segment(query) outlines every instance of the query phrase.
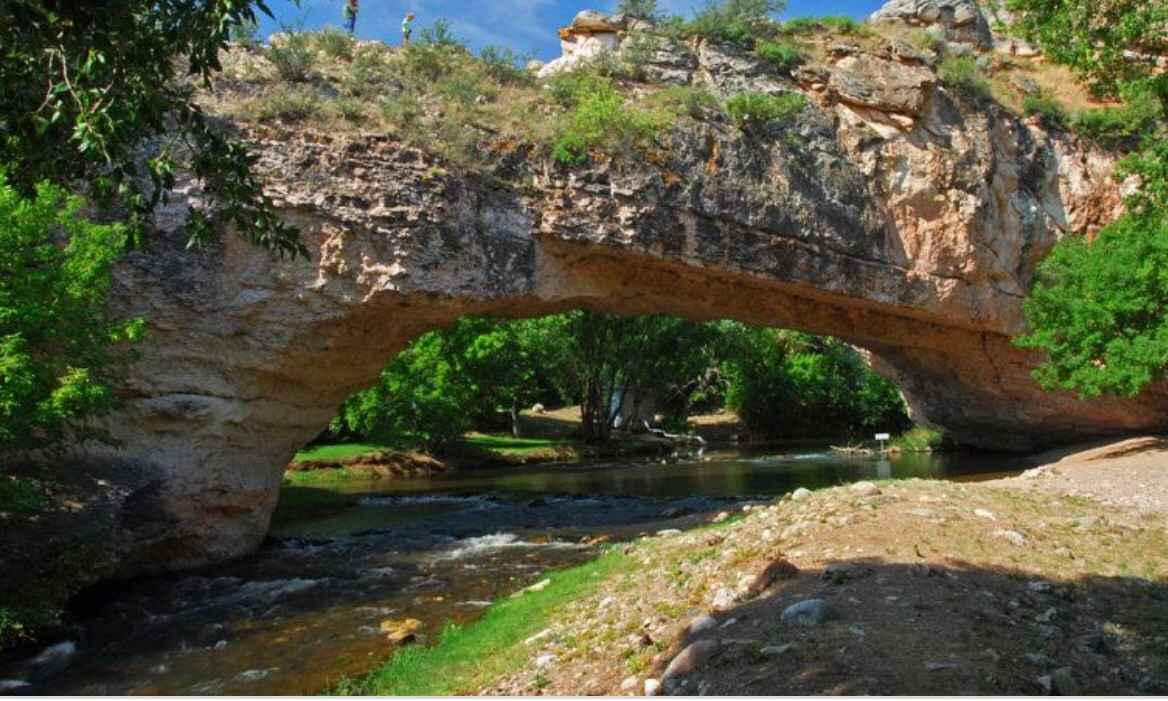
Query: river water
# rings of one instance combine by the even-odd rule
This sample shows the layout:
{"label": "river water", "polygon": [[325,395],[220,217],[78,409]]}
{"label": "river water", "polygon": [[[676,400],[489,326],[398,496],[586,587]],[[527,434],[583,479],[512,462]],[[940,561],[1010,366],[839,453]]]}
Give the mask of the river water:
{"label": "river water", "polygon": [[19,660],[0,667],[0,678],[29,682],[16,693],[85,694],[316,694],[346,677],[368,672],[394,652],[379,624],[385,620],[419,619],[425,639],[433,640],[448,622],[470,622],[492,601],[537,581],[543,572],[584,562],[598,554],[596,539],[623,540],[665,528],[687,528],[706,522],[715,514],[772,498],[800,487],[817,488],[865,479],[925,477],[962,480],[988,479],[1014,473],[1025,467],[1016,457],[989,455],[907,455],[881,459],[841,456],[811,447],[790,446],[759,451],[723,450],[662,461],[628,461],[456,472],[430,478],[347,484],[319,488],[343,494],[347,500],[328,511],[296,507],[317,488],[287,488],[273,533],[262,549],[246,559],[194,572],[105,586],[81,596],[75,606],[85,633],[39,665]]}

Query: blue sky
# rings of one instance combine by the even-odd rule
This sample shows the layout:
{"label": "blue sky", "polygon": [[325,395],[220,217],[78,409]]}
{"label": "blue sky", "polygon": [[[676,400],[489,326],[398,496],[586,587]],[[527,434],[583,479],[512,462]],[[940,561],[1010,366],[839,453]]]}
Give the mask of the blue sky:
{"label": "blue sky", "polygon": [[[391,43],[400,42],[400,22],[406,11],[411,9],[418,15],[415,28],[427,26],[440,17],[450,22],[455,34],[477,50],[488,43],[508,46],[521,53],[528,52],[545,61],[559,56],[559,43],[555,33],[557,28],[568,23],[580,9],[613,10],[617,0],[362,0],[357,32],[360,38],[381,40]],[[263,20],[259,30],[263,37],[279,29],[281,24],[316,29],[329,24],[340,26],[344,0],[301,0],[298,8],[292,0],[269,0],[269,5],[277,16],[277,21]],[[848,15],[858,18],[865,17],[883,4],[881,0],[789,0],[789,8],[781,17],[794,17],[812,15]],[[660,0],[660,6],[668,12],[691,16],[693,9],[704,5],[704,0]]]}

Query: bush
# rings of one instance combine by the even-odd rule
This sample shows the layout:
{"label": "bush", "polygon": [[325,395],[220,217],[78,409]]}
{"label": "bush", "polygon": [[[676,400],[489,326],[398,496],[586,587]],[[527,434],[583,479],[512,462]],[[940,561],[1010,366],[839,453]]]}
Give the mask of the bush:
{"label": "bush", "polygon": [[658,4],[657,0],[619,0],[616,11],[627,16],[644,19],[652,19],[657,16],[658,10]]}
{"label": "bush", "polygon": [[719,109],[718,99],[708,90],[704,88],[689,86],[670,86],[651,96],[648,102],[658,107],[679,114],[683,114],[695,119],[703,119],[710,113]]}
{"label": "bush", "polygon": [[37,480],[0,475],[0,512],[22,514],[34,513],[42,509],[47,502],[47,498],[41,484]]}
{"label": "bush", "polygon": [[419,43],[425,46],[430,46],[465,49],[465,43],[452,32],[449,22],[439,18],[432,26],[422,29],[419,34]]}
{"label": "bush", "polygon": [[938,73],[942,83],[946,86],[958,91],[968,97],[980,100],[989,99],[991,95],[991,87],[986,77],[974,58],[970,56],[948,56],[938,65]]}
{"label": "bush", "polygon": [[353,58],[356,42],[354,38],[346,32],[334,27],[326,27],[314,36],[317,48],[326,55],[335,59],[348,61]]}
{"label": "bush", "polygon": [[275,68],[279,77],[283,80],[289,82],[306,82],[311,75],[316,58],[312,45],[312,40],[310,36],[301,32],[286,30],[277,43],[266,50],[265,55]]}
{"label": "bush", "polygon": [[758,42],[755,49],[758,56],[768,61],[784,71],[790,71],[805,61],[805,54],[800,47],[790,42],[775,42],[762,40]]}
{"label": "bush", "polygon": [[838,34],[849,35],[861,35],[866,33],[865,26],[849,16],[826,16],[824,17],[802,17],[783,22],[782,31],[789,34],[810,34],[824,29]]}
{"label": "bush", "polygon": [[906,452],[928,452],[939,449],[943,446],[945,440],[943,433],[935,429],[922,426],[918,426],[894,438],[890,445],[892,448]]}
{"label": "bush", "polygon": [[127,229],[118,225],[96,225],[80,216],[82,201],[67,196],[63,190],[42,183],[33,198],[23,198],[8,182],[0,170],[0,458],[30,450],[47,451],[73,437],[102,438],[104,434],[84,427],[86,420],[109,410],[116,404],[112,388],[130,357],[121,344],[140,338],[143,323],[110,320],[105,304],[112,284],[112,268],[127,244]]}
{"label": "bush", "polygon": [[1071,127],[1074,132],[1108,147],[1135,147],[1142,137],[1152,132],[1164,117],[1162,104],[1150,90],[1128,88],[1122,95],[1124,102],[1123,106],[1086,110],[1077,113],[1071,121]]}
{"label": "bush", "polygon": [[366,111],[366,103],[362,100],[351,97],[342,97],[329,102],[329,107],[333,112],[346,121],[357,124],[365,121],[367,116]]}
{"label": "bush", "polygon": [[524,68],[527,58],[518,54],[509,48],[488,45],[481,50],[480,55],[488,75],[493,79],[501,84],[528,85],[533,83],[534,79],[531,73]]}
{"label": "bush", "polygon": [[232,42],[240,46],[250,49],[254,49],[259,46],[258,33],[258,23],[251,21],[232,25],[229,35]]}
{"label": "bush", "polygon": [[1038,116],[1047,128],[1065,128],[1067,121],[1067,115],[1061,104],[1052,96],[1043,92],[1039,92],[1034,94],[1026,95],[1023,101],[1023,111],[1028,116]]}
{"label": "bush", "polygon": [[403,92],[398,94],[383,97],[380,102],[380,109],[383,120],[391,129],[408,131],[414,129],[419,123],[423,114],[423,110],[420,100],[413,92]]}
{"label": "bush", "polygon": [[741,128],[751,124],[761,124],[773,121],[792,119],[806,106],[806,99],[801,93],[789,92],[778,95],[756,92],[743,92],[733,96],[726,103],[726,111]]}
{"label": "bush", "polygon": [[662,45],[658,36],[649,33],[637,31],[630,34],[622,45],[620,55],[625,68],[625,73],[634,79],[641,80],[645,78],[645,67],[660,49]]}
{"label": "bush", "polygon": [[557,161],[567,164],[578,164],[584,161],[588,148],[605,148],[611,152],[626,151],[634,146],[637,141],[650,137],[664,127],[665,116],[625,107],[623,97],[609,84],[596,91],[576,96],[576,107],[565,118],[565,122],[553,144],[553,156]]}
{"label": "bush", "polygon": [[570,108],[575,106],[585,97],[589,95],[612,90],[612,81],[608,78],[590,70],[579,69],[556,74],[547,81],[546,88],[552,100],[561,106]]}
{"label": "bush", "polygon": [[255,118],[262,120],[276,119],[291,122],[301,121],[319,113],[321,109],[321,100],[315,89],[309,86],[279,87],[266,95],[255,100],[253,111]]}
{"label": "bush", "polygon": [[379,97],[388,93],[399,91],[403,86],[400,66],[396,68],[390,59],[391,54],[381,45],[372,44],[358,47],[355,51],[348,72],[343,81],[342,89],[349,96],[362,98]]}

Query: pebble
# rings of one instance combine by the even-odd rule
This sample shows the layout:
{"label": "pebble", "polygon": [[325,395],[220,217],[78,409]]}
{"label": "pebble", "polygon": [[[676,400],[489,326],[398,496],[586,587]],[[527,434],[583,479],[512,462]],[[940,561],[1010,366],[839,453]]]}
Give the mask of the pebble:
{"label": "pebble", "polygon": [[403,643],[410,642],[416,639],[416,633],[424,627],[423,622],[417,619],[409,618],[397,620],[393,619],[388,619],[381,622],[379,627],[382,632],[387,634],[387,639],[393,643]]}
{"label": "pebble", "polygon": [[1049,582],[1039,581],[1032,581],[1027,584],[1027,589],[1032,592],[1039,593],[1046,593],[1051,591],[1052,586]]}
{"label": "pebble", "polygon": [[874,483],[867,481],[862,481],[851,484],[851,490],[861,496],[867,497],[881,494],[881,490]]}
{"label": "pebble", "polygon": [[662,676],[663,681],[689,674],[702,668],[721,647],[719,642],[712,640],[699,640],[687,646],[670,662]]}
{"label": "pebble", "polygon": [[1052,607],[1035,618],[1038,623],[1049,623],[1057,616],[1058,612],[1056,608]]}
{"label": "pebble", "polygon": [[949,670],[958,668],[960,664],[953,662],[929,662],[925,664],[926,670],[931,672]]}
{"label": "pebble", "polygon": [[690,634],[698,634],[716,629],[718,625],[717,619],[707,613],[693,620],[689,628]]}
{"label": "pebble", "polygon": [[786,623],[808,626],[816,626],[820,624],[828,617],[828,607],[826,601],[819,599],[809,599],[792,605],[786,608],[781,615],[781,620]]}
{"label": "pebble", "polygon": [[1009,530],[998,530],[993,533],[993,536],[1007,540],[1017,546],[1021,546],[1027,544],[1027,539],[1024,534],[1017,531]]}
{"label": "pebble", "polygon": [[721,523],[727,520],[731,515],[727,512],[723,511],[718,513],[712,520],[713,523]]}
{"label": "pebble", "polygon": [[996,516],[993,512],[983,509],[975,509],[973,513],[976,516],[988,520],[996,520]]}
{"label": "pebble", "polygon": [[1053,662],[1048,656],[1040,653],[1028,653],[1024,655],[1024,660],[1028,663],[1035,666],[1044,667],[1050,666]]}
{"label": "pebble", "polygon": [[722,587],[716,591],[712,599],[711,604],[714,609],[727,609],[733,606],[736,601],[736,596],[734,591],[727,587]]}
{"label": "pebble", "polygon": [[555,661],[556,657],[555,654],[548,654],[540,655],[535,660],[535,666],[539,669],[545,668]]}
{"label": "pebble", "polygon": [[1062,637],[1062,632],[1058,627],[1050,625],[1040,624],[1038,627],[1040,637],[1046,640],[1053,640]]}
{"label": "pebble", "polygon": [[214,650],[219,651],[228,648],[228,641],[224,640],[218,640],[213,647]]}
{"label": "pebble", "polygon": [[623,680],[619,688],[623,691],[630,691],[634,689],[638,684],[639,679],[635,676],[630,676]]}
{"label": "pebble", "polygon": [[532,645],[552,635],[552,630],[549,628],[537,633],[525,640],[525,645]]}
{"label": "pebble", "polygon": [[644,694],[647,696],[654,696],[659,695],[661,688],[660,680],[650,678],[645,680],[644,685]]}
{"label": "pebble", "polygon": [[764,647],[760,650],[760,654],[765,657],[778,657],[798,649],[798,645],[795,643],[787,643],[777,646],[768,646]]}
{"label": "pebble", "polygon": [[657,531],[656,535],[663,537],[670,536],[679,535],[683,532],[678,529],[665,529]]}
{"label": "pebble", "polygon": [[793,501],[801,501],[811,496],[813,494],[809,489],[800,487],[790,494]]}
{"label": "pebble", "polygon": [[276,669],[258,669],[245,671],[236,676],[239,681],[257,681],[265,678]]}
{"label": "pebble", "polygon": [[730,618],[719,627],[723,629],[733,626],[738,623],[738,618]]}

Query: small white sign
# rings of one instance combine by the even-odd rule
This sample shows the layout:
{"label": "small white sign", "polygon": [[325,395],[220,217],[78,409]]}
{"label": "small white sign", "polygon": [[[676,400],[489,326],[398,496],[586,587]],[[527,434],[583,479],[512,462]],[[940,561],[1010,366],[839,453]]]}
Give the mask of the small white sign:
{"label": "small white sign", "polygon": [[888,433],[880,433],[875,435],[875,440],[880,441],[887,441],[891,439],[891,435]]}

